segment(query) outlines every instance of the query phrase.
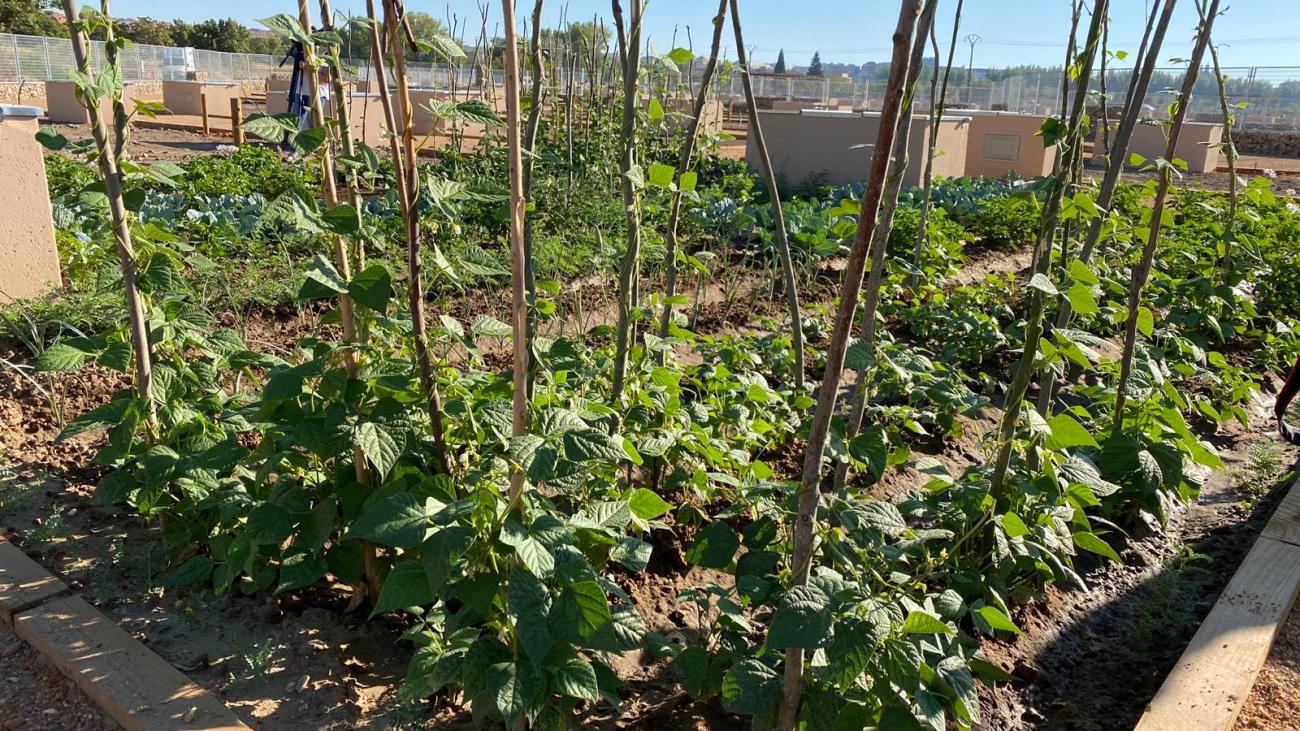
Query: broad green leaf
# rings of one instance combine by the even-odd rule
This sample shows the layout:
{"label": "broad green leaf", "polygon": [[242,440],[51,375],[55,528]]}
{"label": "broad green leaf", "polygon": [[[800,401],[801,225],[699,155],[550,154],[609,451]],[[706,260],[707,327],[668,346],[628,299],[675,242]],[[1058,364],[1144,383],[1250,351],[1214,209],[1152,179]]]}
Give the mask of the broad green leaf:
{"label": "broad green leaf", "polygon": [[576,582],[562,589],[553,609],[551,617],[551,629],[578,642],[591,640],[612,622],[612,616],[604,590],[595,581],[585,580]]}
{"label": "broad green leaf", "polygon": [[548,578],[553,574],[555,566],[555,559],[547,548],[537,539],[530,537],[525,537],[515,548],[516,555],[520,561],[531,573],[540,578]]}
{"label": "broad green leaf", "polygon": [[687,562],[707,568],[723,569],[729,566],[740,543],[740,538],[732,528],[724,522],[716,521],[705,526],[698,534],[695,542],[686,552]]}
{"label": "broad green leaf", "polygon": [[378,598],[372,611],[371,616],[398,609],[429,604],[434,600],[424,568],[418,561],[403,561],[394,566],[383,581]]}
{"label": "broad green leaf", "polygon": [[383,263],[377,262],[372,264],[358,274],[348,283],[347,288],[354,301],[363,305],[376,313],[383,314],[386,310],[392,294],[392,277]]}
{"label": "broad green leaf", "polygon": [[327,564],[322,554],[311,552],[303,552],[286,556],[280,566],[280,580],[275,592],[288,591],[305,587],[311,585],[324,576],[327,570]]}
{"label": "broad green leaf", "polygon": [[471,331],[477,335],[488,337],[505,338],[510,338],[513,333],[511,326],[489,315],[483,314],[476,318],[471,327]]}
{"label": "broad green leaf", "polygon": [[351,204],[343,203],[326,210],[322,215],[322,221],[326,229],[334,233],[346,236],[355,235],[360,229],[360,219],[357,211]]}
{"label": "broad green leaf", "polygon": [[1049,296],[1057,296],[1058,290],[1048,277],[1041,273],[1035,273],[1031,278],[1027,285],[1029,288],[1038,290]]}
{"label": "broad green leaf", "polygon": [[1144,306],[1138,308],[1136,324],[1139,332],[1146,337],[1151,337],[1154,329],[1154,317],[1152,311],[1148,308]]}
{"label": "broad green leaf", "polygon": [[935,671],[939,678],[957,698],[955,712],[970,724],[978,724],[980,720],[979,704],[974,681],[966,661],[961,656],[949,656],[940,661],[935,667]]}
{"label": "broad green leaf", "polygon": [[312,261],[306,272],[306,279],[299,291],[299,299],[326,297],[348,292],[348,285],[330,261],[322,255],[318,254]]}
{"label": "broad green leaf", "polygon": [[635,515],[644,520],[653,520],[662,516],[672,509],[672,505],[663,500],[659,495],[645,488],[637,488],[628,500],[628,504]]}
{"label": "broad green leaf", "polygon": [[285,114],[271,116],[260,113],[253,113],[241,125],[241,129],[248,133],[277,144],[282,143],[287,135],[295,134],[298,130],[299,120],[295,115]]}
{"label": "broad green leaf", "polygon": [[733,713],[760,716],[772,713],[776,708],[781,696],[782,679],[775,670],[755,659],[745,659],[734,665],[724,675],[722,687],[723,708]]}
{"label": "broad green leaf", "polygon": [[208,556],[196,555],[191,558],[165,575],[162,580],[163,585],[169,587],[183,587],[195,584],[207,582],[213,571],[213,562]]}
{"label": "broad green leaf", "polygon": [[871,474],[878,480],[882,477],[887,466],[888,452],[888,439],[884,429],[876,424],[868,427],[850,441],[848,448],[851,455],[856,459],[866,464]]}
{"label": "broad green leaf", "polygon": [[308,46],[314,45],[311,39],[303,29],[300,21],[285,13],[281,13],[270,17],[259,19],[258,22],[275,33]]}
{"label": "broad green leaf", "polygon": [[597,702],[600,698],[600,692],[594,667],[590,662],[578,657],[572,657],[550,671],[555,690],[564,696],[593,702]]}
{"label": "broad green leaf", "polygon": [[81,367],[88,358],[88,354],[83,351],[65,343],[56,343],[47,348],[35,361],[35,369],[40,372],[63,372],[75,370]]}
{"label": "broad green leaf", "polygon": [[[906,521],[897,507],[891,502],[880,500],[862,500],[852,504],[845,516],[846,527],[850,530],[868,529],[877,531],[889,538],[895,538],[903,534],[907,528]],[[855,521],[856,525],[850,524],[850,521]]]}
{"label": "broad green leaf", "polygon": [[65,148],[69,143],[66,137],[55,129],[48,127],[41,127],[35,135],[37,141],[46,148],[53,151],[57,151]]}
{"label": "broad green leaf", "polygon": [[593,428],[568,430],[563,436],[564,456],[569,460],[575,462],[600,461],[617,465],[627,458],[621,437],[612,436]]}
{"label": "broad green leaf", "polygon": [[401,455],[403,447],[387,428],[375,422],[363,422],[354,432],[353,443],[377,470],[381,479],[387,476]]}
{"label": "broad green leaf", "polygon": [[409,492],[397,492],[378,502],[353,522],[347,534],[348,538],[368,540],[398,548],[411,549],[423,542],[431,517],[430,512]]}
{"label": "broad green leaf", "polygon": [[1066,293],[1072,309],[1081,316],[1088,316],[1098,312],[1099,308],[1091,286],[1077,281]]}
{"label": "broad green leaf", "polygon": [[671,188],[675,174],[675,170],[672,166],[660,163],[655,163],[650,166],[649,170],[648,181],[651,186],[663,189]]}
{"label": "broad green leaf", "polygon": [[667,58],[677,64],[684,65],[691,63],[695,57],[689,49],[679,47],[674,49],[667,54]]}
{"label": "broad green leaf", "polygon": [[1107,543],[1104,540],[1092,533],[1084,531],[1073,533],[1073,539],[1076,546],[1092,553],[1104,556],[1122,564],[1122,560],[1117,552]]}
{"label": "broad green leaf", "polygon": [[769,628],[767,642],[769,646],[778,649],[796,647],[808,649],[823,646],[830,638],[831,617],[830,598],[820,589],[811,585],[793,587],[782,599],[772,618]]}
{"label": "broad green leaf", "polygon": [[509,588],[508,607],[510,615],[514,622],[520,645],[527,657],[537,666],[542,666],[554,642],[547,620],[552,604],[546,588],[533,574],[526,572],[512,572]]}
{"label": "broad green leaf", "polygon": [[910,634],[937,634],[944,635],[953,634],[955,631],[936,616],[923,610],[913,610],[907,616],[902,627],[902,632]]}
{"label": "broad green leaf", "polygon": [[989,605],[984,605],[977,610],[980,616],[992,629],[1009,632],[1016,634],[1022,634],[1022,632],[1015,624],[1012,620],[996,607]]}
{"label": "broad green leaf", "polygon": [[314,152],[324,144],[327,138],[326,128],[320,127],[314,127],[303,130],[294,133],[290,139],[290,143],[298,154],[305,156]]}
{"label": "broad green leaf", "polygon": [[621,564],[630,570],[638,573],[644,571],[648,565],[652,552],[651,544],[629,536],[619,538],[617,544],[610,550],[610,559]]}
{"label": "broad green leaf", "polygon": [[1014,538],[1028,535],[1031,531],[1020,517],[1014,513],[1009,512],[1001,516],[1000,521],[1004,530],[1009,538]]}
{"label": "broad green leaf", "polygon": [[1084,426],[1067,413],[1063,412],[1052,417],[1048,422],[1051,434],[1047,444],[1054,449],[1061,449],[1084,446],[1097,447],[1098,445],[1094,438]]}

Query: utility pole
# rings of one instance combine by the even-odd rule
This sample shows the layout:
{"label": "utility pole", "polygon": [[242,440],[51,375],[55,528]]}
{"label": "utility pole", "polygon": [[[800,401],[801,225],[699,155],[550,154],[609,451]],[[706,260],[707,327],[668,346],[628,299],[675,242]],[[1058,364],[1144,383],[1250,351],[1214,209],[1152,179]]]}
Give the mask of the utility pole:
{"label": "utility pole", "polygon": [[982,41],[982,37],[977,34],[972,33],[967,35],[964,39],[970,46],[967,80],[968,96],[967,103],[971,102],[973,98],[973,94],[972,90],[973,84],[973,57],[976,44]]}

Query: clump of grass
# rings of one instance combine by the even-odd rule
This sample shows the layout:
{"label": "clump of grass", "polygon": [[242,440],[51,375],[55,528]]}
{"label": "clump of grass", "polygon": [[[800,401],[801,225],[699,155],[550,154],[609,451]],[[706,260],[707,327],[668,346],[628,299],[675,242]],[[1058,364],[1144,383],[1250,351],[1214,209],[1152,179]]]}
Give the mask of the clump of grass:
{"label": "clump of grass", "polygon": [[227,681],[229,686],[236,687],[262,681],[271,674],[276,653],[284,647],[270,638],[264,638],[236,651],[237,666],[244,671],[238,677],[233,670],[227,674]]}
{"label": "clump of grass", "polygon": [[1237,478],[1237,486],[1245,495],[1247,501],[1254,502],[1272,489],[1284,475],[1283,450],[1277,442],[1268,438],[1260,438],[1249,445],[1246,462]]}

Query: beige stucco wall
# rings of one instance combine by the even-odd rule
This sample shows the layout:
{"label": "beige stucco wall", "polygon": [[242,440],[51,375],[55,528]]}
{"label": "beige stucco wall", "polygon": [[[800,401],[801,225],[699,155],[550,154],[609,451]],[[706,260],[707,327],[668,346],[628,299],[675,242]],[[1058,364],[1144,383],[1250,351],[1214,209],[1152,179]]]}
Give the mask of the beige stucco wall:
{"label": "beige stucco wall", "polygon": [[[788,184],[797,184],[815,175],[822,184],[841,185],[865,180],[870,167],[873,149],[855,146],[865,144],[874,145],[879,129],[880,115],[876,113],[801,110],[797,111],[759,110],[759,118],[774,169]],[[968,117],[944,117],[940,122],[936,150],[943,152],[935,158],[933,172],[934,176],[957,177],[963,175],[967,149]],[[903,179],[903,185],[914,186],[920,184],[923,166],[916,162],[923,159],[927,145],[929,120],[922,115],[912,118],[908,152],[910,163]],[[753,135],[747,139],[746,160],[752,170],[759,168]]]}
{"label": "beige stucco wall", "polygon": [[163,104],[171,114],[199,116],[202,112],[201,96],[206,96],[208,112],[213,115],[229,115],[230,100],[241,95],[241,85],[231,82],[191,81],[163,81]]}
{"label": "beige stucco wall", "polygon": [[[383,144],[386,127],[381,99],[379,94],[349,93],[348,113],[354,138],[373,148],[377,149]],[[333,114],[333,107],[331,103],[329,112]]]}
{"label": "beige stucco wall", "polygon": [[[1009,113],[972,111],[968,113],[970,117],[965,165],[965,175],[972,177],[1004,178],[1012,171],[1023,177],[1036,177],[1051,174],[1056,147],[1047,148],[1037,134],[1043,122],[1043,116]],[[1019,137],[1018,156],[1016,160],[993,159],[985,157],[985,144],[987,135],[1010,135]]]}
{"label": "beige stucco wall", "polygon": [[450,96],[449,92],[431,89],[410,89],[409,94],[412,107],[412,127],[415,134],[420,135],[429,135],[445,126],[445,120],[436,118],[426,107],[432,100],[448,100]]}
{"label": "beige stucco wall", "polygon": [[75,96],[76,86],[73,81],[46,81],[45,86],[46,112],[49,121],[63,123],[88,123],[89,117],[87,110]]}
{"label": "beige stucco wall", "polygon": [[[1175,148],[1175,156],[1187,162],[1187,171],[1197,173],[1211,172],[1217,170],[1220,155],[1217,145],[1221,142],[1223,129],[1222,124],[1185,122],[1182,127]],[[1164,126],[1150,124],[1137,124],[1134,129],[1129,146],[1129,155],[1136,153],[1147,160],[1154,160],[1165,156],[1167,145]],[[1099,129],[1094,139],[1093,159],[1099,161],[1104,160],[1105,146]]]}
{"label": "beige stucco wall", "polygon": [[38,109],[11,107],[0,107],[0,172],[0,198],[7,212],[0,217],[0,301],[37,295],[62,284],[41,145],[36,140]]}
{"label": "beige stucco wall", "polygon": [[[44,83],[45,91],[46,117],[50,122],[88,124],[89,118],[86,109],[76,97],[76,84],[71,81],[48,81]],[[134,83],[123,84],[123,102],[128,114],[134,112],[134,99],[146,99],[155,97],[151,90]],[[101,107],[107,118],[112,116],[107,111],[109,106],[101,99]]]}

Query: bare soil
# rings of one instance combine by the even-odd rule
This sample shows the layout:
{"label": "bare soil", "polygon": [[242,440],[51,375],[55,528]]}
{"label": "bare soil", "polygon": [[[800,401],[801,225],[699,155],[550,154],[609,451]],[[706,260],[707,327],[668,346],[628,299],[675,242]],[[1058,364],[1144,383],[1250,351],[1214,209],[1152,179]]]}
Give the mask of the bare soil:
{"label": "bare soil", "polygon": [[[131,154],[134,159],[143,162],[167,161],[180,163],[197,155],[215,154],[223,149],[233,149],[229,139],[209,137],[198,132],[136,125],[131,126]],[[89,124],[70,124],[42,122],[42,126],[57,130],[70,140],[90,139],[91,133]]]}

